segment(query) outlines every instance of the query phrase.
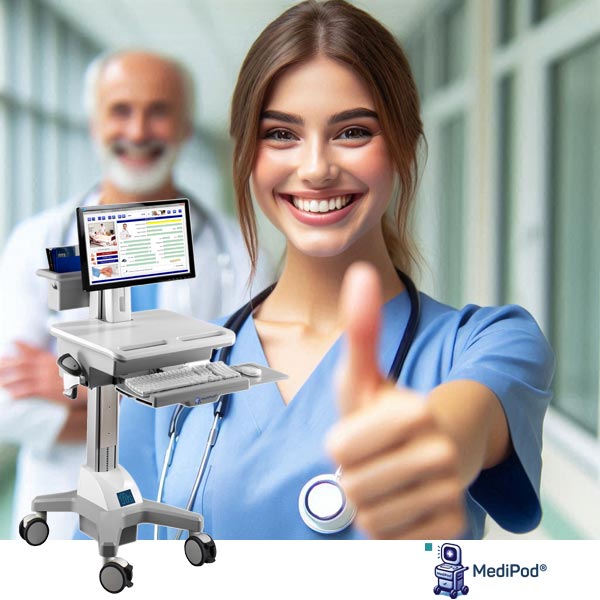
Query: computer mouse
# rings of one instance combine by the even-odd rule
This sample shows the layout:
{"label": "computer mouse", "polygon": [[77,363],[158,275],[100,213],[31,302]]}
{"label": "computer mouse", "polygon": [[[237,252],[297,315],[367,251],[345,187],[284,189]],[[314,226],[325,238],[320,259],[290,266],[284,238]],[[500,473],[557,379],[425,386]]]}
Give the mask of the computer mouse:
{"label": "computer mouse", "polygon": [[261,376],[262,372],[260,368],[250,365],[242,365],[234,367],[242,374],[251,377],[257,377]]}

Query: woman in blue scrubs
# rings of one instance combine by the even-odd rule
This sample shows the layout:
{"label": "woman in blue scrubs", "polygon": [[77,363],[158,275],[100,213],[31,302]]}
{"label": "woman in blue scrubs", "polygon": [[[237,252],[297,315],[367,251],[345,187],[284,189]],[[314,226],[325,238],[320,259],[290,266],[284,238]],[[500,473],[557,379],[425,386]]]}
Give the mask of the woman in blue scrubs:
{"label": "woman in blue scrubs", "polygon": [[[404,54],[389,32],[369,15],[344,2],[305,2],[289,9],[262,32],[244,61],[233,97],[231,131],[235,142],[234,179],[241,224],[253,262],[256,258],[256,232],[253,200],[287,239],[285,261],[277,287],[241,326],[229,363],[257,362],[289,374],[289,379],[233,395],[193,508],[205,516],[205,529],[216,539],[324,538],[306,526],[298,511],[299,492],[312,477],[342,468],[341,484],[357,510],[354,524],[330,538],[481,538],[486,513],[511,532],[525,532],[538,525],[541,515],[539,496],[542,419],[550,399],[553,354],[531,315],[518,306],[483,308],[471,304],[458,311],[420,293],[421,319],[396,386],[385,379],[409,319],[410,301],[396,269],[413,274],[416,253],[408,227],[416,187],[417,151],[423,135],[415,84]],[[174,407],[157,410],[127,406],[134,414],[123,414],[121,461],[149,497],[155,497]],[[211,406],[195,408],[184,423],[164,486],[163,501],[179,506],[186,506],[213,418]],[[138,446],[140,419],[145,419],[153,438],[143,447]],[[138,436],[128,436],[128,423],[137,423]]]}

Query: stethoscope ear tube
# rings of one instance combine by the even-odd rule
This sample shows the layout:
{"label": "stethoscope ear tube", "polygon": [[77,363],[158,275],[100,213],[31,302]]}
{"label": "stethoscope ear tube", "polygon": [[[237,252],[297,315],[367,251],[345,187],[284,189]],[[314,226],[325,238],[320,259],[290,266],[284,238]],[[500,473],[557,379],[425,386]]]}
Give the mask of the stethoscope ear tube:
{"label": "stethoscope ear tube", "polygon": [[415,285],[410,277],[398,269],[397,273],[405,286],[410,302],[410,312],[408,321],[402,338],[388,374],[388,379],[395,383],[398,381],[403,366],[406,358],[416,334],[420,318],[420,298]]}

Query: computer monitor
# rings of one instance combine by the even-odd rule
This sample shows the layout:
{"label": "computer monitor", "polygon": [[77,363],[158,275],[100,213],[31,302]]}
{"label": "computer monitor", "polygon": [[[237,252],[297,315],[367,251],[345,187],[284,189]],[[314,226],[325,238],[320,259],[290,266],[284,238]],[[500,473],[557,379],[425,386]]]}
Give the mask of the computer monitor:
{"label": "computer monitor", "polygon": [[449,564],[460,565],[462,560],[462,555],[461,548],[457,545],[449,543],[442,544],[442,559],[444,563]]}
{"label": "computer monitor", "polygon": [[83,287],[87,292],[151,283],[195,277],[195,270],[190,220],[189,199],[176,199],[115,205],[106,205],[77,208],[77,219]]}

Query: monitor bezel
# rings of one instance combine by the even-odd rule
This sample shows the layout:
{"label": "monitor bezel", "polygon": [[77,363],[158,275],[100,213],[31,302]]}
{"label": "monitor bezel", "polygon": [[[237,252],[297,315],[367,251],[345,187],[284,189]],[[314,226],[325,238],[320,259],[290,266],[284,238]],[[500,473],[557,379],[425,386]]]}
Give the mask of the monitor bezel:
{"label": "monitor bezel", "polygon": [[[88,292],[100,291],[155,283],[193,278],[196,276],[190,215],[190,201],[186,198],[179,198],[175,199],[158,200],[119,204],[112,204],[78,207],[76,213],[79,246],[83,289]],[[186,223],[189,264],[189,273],[178,275],[162,275],[155,277],[150,276],[143,279],[143,283],[139,280],[123,280],[116,282],[106,281],[100,284],[94,284],[90,283],[88,255],[86,241],[85,214],[94,211],[117,211],[138,208],[174,205],[184,203]]]}
{"label": "monitor bezel", "polygon": [[[442,545],[441,553],[443,562],[447,564],[460,565],[462,561],[462,554],[460,546],[450,543],[446,543]],[[448,560],[445,555],[446,550],[450,550],[456,553],[455,558]]]}

